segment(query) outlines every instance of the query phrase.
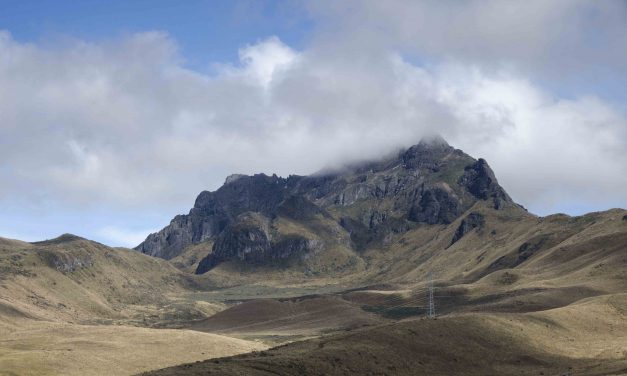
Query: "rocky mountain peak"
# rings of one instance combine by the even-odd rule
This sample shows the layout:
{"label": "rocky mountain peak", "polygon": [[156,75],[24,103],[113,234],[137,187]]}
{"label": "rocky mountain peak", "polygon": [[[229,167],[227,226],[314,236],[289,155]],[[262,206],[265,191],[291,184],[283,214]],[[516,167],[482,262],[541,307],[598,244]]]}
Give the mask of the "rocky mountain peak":
{"label": "rocky mountain peak", "polygon": [[455,149],[449,145],[442,139],[432,139],[434,140],[423,141],[409,148],[401,155],[401,159],[405,167],[412,169],[427,168],[433,170],[437,169],[440,164],[445,161],[447,155],[455,152]]}
{"label": "rocky mountain peak", "polygon": [[326,249],[348,248],[347,252],[357,252],[385,241],[394,234],[402,233],[418,225],[450,224],[480,200],[487,201],[496,211],[507,205],[516,205],[500,186],[485,159],[476,160],[437,137],[425,140],[393,156],[348,167],[340,171],[303,176],[294,175],[284,178],[274,175],[256,174],[251,176],[238,174],[229,176],[224,185],[214,192],[205,191],[200,194],[189,214],[175,217],[169,225],[159,232],[148,236],[136,249],[144,253],[168,259],[178,255],[191,245],[208,241],[213,241],[213,249],[201,263],[197,272],[205,272],[225,261],[236,260],[263,264],[264,260],[274,264],[306,257],[311,252],[322,252]]}

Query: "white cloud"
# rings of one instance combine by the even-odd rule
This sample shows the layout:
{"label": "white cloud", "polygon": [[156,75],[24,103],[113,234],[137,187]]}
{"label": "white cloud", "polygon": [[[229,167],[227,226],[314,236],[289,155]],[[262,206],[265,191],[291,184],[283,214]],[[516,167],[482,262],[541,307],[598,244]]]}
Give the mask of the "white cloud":
{"label": "white cloud", "polygon": [[270,84],[275,74],[280,74],[280,71],[287,68],[294,63],[298,56],[293,50],[284,44],[276,37],[272,37],[253,45],[249,45],[239,50],[239,59],[244,68],[243,72],[238,72],[257,80],[266,89]]}
{"label": "white cloud", "polygon": [[97,235],[103,239],[108,245],[121,246],[131,248],[136,246],[142,242],[149,234],[155,230],[131,231],[127,229],[114,226],[107,226],[100,229]]}
{"label": "white cloud", "polygon": [[627,196],[619,193],[627,183],[627,164],[622,156],[627,152],[627,118],[609,105],[595,97],[581,97],[574,99],[558,99],[520,78],[503,76],[496,78],[486,76],[476,71],[445,70],[437,74],[443,79],[438,96],[456,117],[455,123],[459,125],[455,133],[448,137],[452,142],[462,146],[469,153],[487,158],[495,169],[500,180],[515,197],[535,211],[545,213],[564,208],[575,203],[602,206],[612,202],[616,205],[627,204]]}
{"label": "white cloud", "polygon": [[[612,6],[622,13],[622,6],[535,2],[521,14],[512,4],[468,2],[445,6],[441,2],[399,3],[375,2],[353,3],[351,14],[328,3],[314,11],[326,18],[311,44],[299,52],[272,37],[241,48],[238,64],[219,63],[216,75],[206,75],[185,68],[175,42],[166,33],[150,32],[98,43],[77,41],[56,45],[25,44],[13,40],[8,32],[0,33],[0,181],[0,204],[24,202],[32,206],[70,207],[88,214],[93,207],[155,212],[156,208],[188,208],[201,190],[217,188],[229,173],[307,174],[334,163],[378,156],[394,148],[415,143],[424,135],[438,133],[471,155],[488,159],[504,186],[517,201],[543,214],[583,201],[590,207],[627,206],[627,119],[616,106],[594,95],[593,85],[564,99],[539,84],[534,73],[555,63],[552,49],[561,37],[569,47],[574,41],[551,28],[581,18],[581,9],[594,8],[604,16]],[[103,229],[98,234],[116,244],[136,245],[146,232],[126,232],[120,225]],[[611,16],[603,30],[611,36],[622,29]],[[595,63],[590,56],[576,63],[591,67],[610,58],[604,55]],[[521,17],[540,29],[527,36]],[[337,15],[348,15],[343,26],[335,23]],[[426,60],[416,59],[416,52],[426,51]],[[475,28],[469,14],[481,16]],[[588,47],[570,54],[578,58]],[[624,43],[608,36],[613,46]],[[442,21],[449,12],[454,22]],[[609,72],[618,72],[621,68],[613,65]]]}
{"label": "white cloud", "polygon": [[472,0],[452,1],[371,0],[338,2],[331,0],[308,2],[312,13],[325,21],[318,37],[322,45],[362,52],[383,49],[400,49],[417,54],[426,61],[448,60],[498,68],[505,64],[528,73],[538,75],[544,80],[569,80],[585,76],[589,79],[627,73],[627,9],[625,1],[545,0],[512,1],[490,0]]}

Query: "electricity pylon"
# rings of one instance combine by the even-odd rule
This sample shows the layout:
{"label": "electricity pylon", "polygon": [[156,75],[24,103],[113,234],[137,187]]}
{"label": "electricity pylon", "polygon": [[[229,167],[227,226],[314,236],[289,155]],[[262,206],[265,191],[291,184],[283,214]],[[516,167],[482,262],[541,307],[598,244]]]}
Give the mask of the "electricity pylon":
{"label": "electricity pylon", "polygon": [[429,288],[428,292],[429,296],[429,300],[428,317],[431,318],[435,318],[434,294],[434,289],[432,273],[430,271],[429,273]]}

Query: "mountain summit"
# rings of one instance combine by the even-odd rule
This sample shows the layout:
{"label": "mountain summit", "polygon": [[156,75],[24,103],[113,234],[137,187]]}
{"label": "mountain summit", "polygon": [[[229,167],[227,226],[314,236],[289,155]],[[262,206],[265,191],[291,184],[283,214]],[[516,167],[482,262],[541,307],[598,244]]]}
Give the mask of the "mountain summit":
{"label": "mountain summit", "polygon": [[384,159],[356,164],[337,171],[319,173],[308,176],[290,176],[286,178],[262,174],[229,176],[222,187],[213,192],[202,191],[188,215],[177,215],[166,228],[150,235],[135,249],[149,255],[166,259],[176,258],[194,245],[205,244],[206,253],[196,267],[196,273],[203,273],[226,261],[258,265],[281,265],[302,263],[329,252],[333,253],[334,267],[341,268],[355,262],[353,257],[368,248],[387,242],[391,235],[403,233],[418,226],[450,224],[480,200],[496,211],[508,206],[520,209],[498,183],[494,174],[484,159],[476,160],[438,138],[420,143]]}

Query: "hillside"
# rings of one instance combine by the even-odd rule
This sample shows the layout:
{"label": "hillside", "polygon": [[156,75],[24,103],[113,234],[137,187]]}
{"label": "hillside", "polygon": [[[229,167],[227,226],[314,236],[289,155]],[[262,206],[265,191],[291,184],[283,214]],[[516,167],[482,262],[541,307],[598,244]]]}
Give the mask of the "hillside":
{"label": "hillside", "polygon": [[52,240],[30,243],[3,240],[0,244],[0,285],[3,292],[0,302],[5,309],[10,309],[20,316],[44,320],[60,320],[72,322],[85,322],[97,318],[103,320],[128,319],[140,314],[127,308],[134,306],[164,306],[168,304],[168,294],[184,291],[196,283],[189,277],[166,262],[123,249],[112,248],[71,235],[67,234]]}
{"label": "hillside", "polygon": [[83,375],[128,374],[210,357],[230,355],[265,348],[262,344],[223,336],[195,331],[152,329],[151,327],[179,321],[205,317],[222,309],[224,305],[178,299],[182,293],[199,288],[191,276],[183,273],[165,261],[149,257],[127,249],[112,248],[71,235],[64,235],[52,240],[30,243],[0,238],[0,375]]}
{"label": "hillside", "polygon": [[195,375],[448,375],[618,375],[627,373],[627,310],[627,296],[623,294],[605,298],[589,299],[569,307],[529,314],[470,314],[452,315],[434,320],[423,319],[398,322],[281,346],[270,350],[228,358],[218,359],[146,373],[145,376]]}
{"label": "hillside", "polygon": [[[522,216],[517,219],[501,213],[516,226],[475,206],[474,213],[484,213],[484,225],[468,232],[451,244],[466,217],[440,229],[439,235],[424,241],[420,230],[411,231],[395,246],[373,252],[372,272],[362,277],[367,281],[381,280],[375,284],[315,298],[321,302],[311,311],[296,308],[301,302],[299,298],[247,302],[197,323],[197,329],[242,336],[263,335],[311,334],[311,323],[333,322],[338,316],[324,298],[351,304],[342,311],[348,314],[351,306],[379,316],[378,320],[356,325],[335,324],[336,328],[349,332],[329,335],[319,332],[322,337],[277,347],[269,351],[166,369],[147,375],[291,375],[314,374],[345,375],[355,374],[432,375],[618,375],[627,372],[627,221],[627,211],[618,209],[576,217],[558,215],[541,218]],[[437,320],[424,320],[428,303],[427,270],[432,270]],[[290,316],[285,315],[286,303],[290,303]]]}
{"label": "hillside", "polygon": [[316,336],[330,332],[379,324],[388,321],[378,315],[363,310],[360,305],[337,296],[307,296],[289,299],[255,299],[244,302],[217,313],[208,318],[194,322],[190,328],[199,331],[223,334],[245,338],[266,338],[270,337],[293,340]]}

